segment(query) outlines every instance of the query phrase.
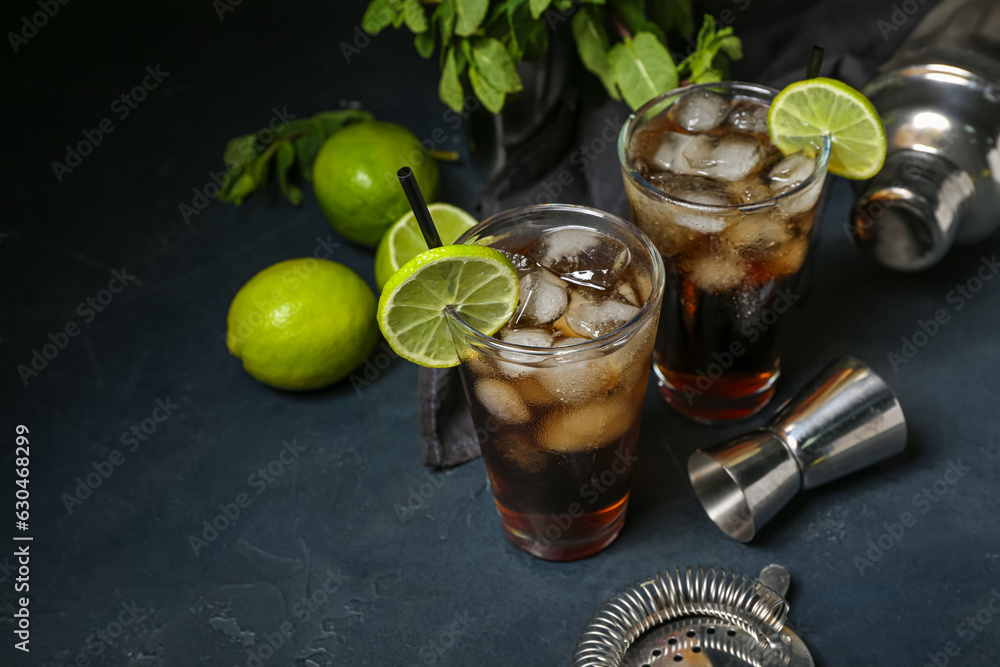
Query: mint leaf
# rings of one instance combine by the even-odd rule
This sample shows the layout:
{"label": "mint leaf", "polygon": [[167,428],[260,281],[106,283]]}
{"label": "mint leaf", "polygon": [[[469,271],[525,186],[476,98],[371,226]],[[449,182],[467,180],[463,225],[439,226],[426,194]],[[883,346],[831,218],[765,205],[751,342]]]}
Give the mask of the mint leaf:
{"label": "mint leaf", "polygon": [[263,155],[249,165],[243,175],[250,175],[258,188],[262,186],[266,183],[269,173],[270,168],[269,159],[270,156]]}
{"label": "mint leaf", "polygon": [[505,15],[509,15],[515,8],[528,0],[501,0],[501,2],[492,2],[484,23],[488,25],[500,22]]}
{"label": "mint leaf", "polygon": [[324,134],[323,140],[340,129],[345,125],[354,122],[362,122],[374,120],[374,116],[370,112],[352,109],[347,109],[343,110],[321,112],[312,117],[319,124]]}
{"label": "mint leaf", "polygon": [[455,112],[462,112],[464,105],[464,93],[459,78],[459,70],[456,65],[454,48],[448,50],[439,86],[439,98]]}
{"label": "mint leaf", "polygon": [[511,41],[508,48],[512,58],[516,61],[523,60],[534,61],[544,55],[548,48],[548,27],[547,22],[533,19],[527,3],[522,0],[512,0],[508,5],[508,21],[510,28]]}
{"label": "mint leaf", "polygon": [[486,78],[491,86],[499,91],[506,93],[519,92],[522,88],[522,83],[513,61],[504,45],[496,39],[488,38],[474,38],[471,42],[473,64],[480,76]]}
{"label": "mint leaf", "polygon": [[427,30],[415,36],[414,43],[415,47],[421,57],[425,59],[430,58],[433,54],[435,43],[435,34],[433,30]]}
{"label": "mint leaf", "polygon": [[533,18],[538,19],[548,7],[552,0],[530,0],[530,11]]}
{"label": "mint leaf", "polygon": [[294,119],[276,128],[274,132],[274,138],[271,143],[273,144],[280,140],[293,138],[302,134],[302,133],[310,130],[312,126],[311,120],[307,118],[303,119]]}
{"label": "mint leaf", "polygon": [[479,99],[488,110],[493,113],[499,113],[503,106],[505,98],[505,93],[498,90],[488,82],[473,65],[469,69],[469,74],[470,82],[474,91]]}
{"label": "mint leaf", "polygon": [[646,18],[643,0],[610,0],[610,6],[612,11],[625,25],[630,33],[635,36],[642,32],[650,32],[662,43],[666,42],[665,35],[660,27]]}
{"label": "mint leaf", "polygon": [[650,3],[649,17],[665,31],[675,31],[685,38],[690,37],[694,34],[694,24],[691,0],[661,0]]}
{"label": "mint leaf", "polygon": [[262,186],[266,181],[268,170],[268,159],[261,156],[247,164],[245,168],[238,173],[234,173],[231,178],[226,178],[217,199],[224,202],[232,202],[238,205],[242,204],[243,200]]}
{"label": "mint leaf", "polygon": [[257,188],[257,183],[251,174],[245,171],[242,171],[224,179],[224,184],[217,198],[221,202],[232,202],[238,205]]}
{"label": "mint leaf", "polygon": [[428,24],[424,10],[419,0],[404,0],[402,7],[402,15],[407,26],[413,33],[417,34],[422,33],[428,30]]}
{"label": "mint leaf", "polygon": [[312,120],[312,130],[295,139],[293,143],[301,177],[306,181],[312,181],[312,165],[325,139],[325,135],[321,126],[317,121]]}
{"label": "mint leaf", "polygon": [[489,6],[489,0],[455,0],[456,20],[454,31],[458,36],[470,36],[479,26],[482,22],[485,16]]}
{"label": "mint leaf", "polygon": [[612,98],[621,99],[612,75],[608,58],[609,40],[600,19],[599,10],[593,7],[582,7],[574,16],[572,22],[573,33],[581,60],[587,69],[599,78]]}
{"label": "mint leaf", "polygon": [[232,139],[228,142],[223,156],[223,160],[229,170],[234,170],[244,166],[251,161],[256,158],[257,154],[255,147],[257,134],[251,134]]}
{"label": "mint leaf", "polygon": [[293,205],[300,205],[303,197],[301,189],[290,183],[288,180],[287,172],[295,161],[296,156],[296,152],[291,143],[286,142],[281,142],[280,147],[277,152],[277,169],[281,190]]}
{"label": "mint leaf", "polygon": [[520,61],[523,56],[523,48],[520,43],[522,36],[518,33],[522,33],[526,36],[528,32],[528,28],[521,28],[525,21],[518,21],[516,17],[515,5],[512,3],[506,6],[509,39],[507,43],[507,48],[513,60]]}
{"label": "mint leaf", "polygon": [[697,38],[696,49],[678,65],[679,73],[687,75],[687,80],[692,83],[713,82],[722,80],[725,76],[726,58],[735,60],[742,58],[742,48],[741,41],[733,33],[732,27],[728,26],[716,31],[714,17],[706,14]]}
{"label": "mint leaf", "polygon": [[652,34],[647,32],[640,32],[633,38],[615,45],[609,53],[611,73],[626,102],[634,111],[654,97],[677,86],[678,80],[677,70],[669,53],[662,43]]}
{"label": "mint leaf", "polygon": [[394,7],[394,12],[391,19],[391,23],[394,28],[398,28],[403,25],[405,19],[402,10],[401,0],[389,0],[390,7]]}
{"label": "mint leaf", "polygon": [[364,31],[372,35],[376,35],[391,24],[393,19],[394,13],[390,8],[390,0],[373,0],[368,6],[363,17],[361,26]]}
{"label": "mint leaf", "polygon": [[455,21],[455,10],[453,0],[443,0],[435,11],[434,16],[438,22],[443,46],[449,44],[454,33]]}

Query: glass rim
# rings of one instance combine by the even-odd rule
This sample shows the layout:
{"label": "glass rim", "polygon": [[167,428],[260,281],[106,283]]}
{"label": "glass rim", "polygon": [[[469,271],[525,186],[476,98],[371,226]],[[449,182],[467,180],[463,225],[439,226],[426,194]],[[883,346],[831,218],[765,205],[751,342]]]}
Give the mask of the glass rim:
{"label": "glass rim", "polygon": [[639,119],[653,107],[661,103],[668,98],[694,90],[723,86],[728,86],[730,91],[741,90],[767,95],[772,100],[780,91],[765,85],[739,81],[722,81],[688,85],[673,89],[654,98],[629,115],[619,134],[618,141],[618,152],[619,162],[629,178],[643,189],[646,194],[669,203],[702,212],[731,214],[757,211],[776,206],[785,199],[796,195],[810,187],[818,180],[826,177],[831,150],[831,142],[829,136],[823,136],[823,144],[813,161],[816,166],[810,176],[790,189],[760,201],[740,204],[716,205],[693,202],[670,195],[656,187],[643,177],[627,157],[628,144],[635,126]]}
{"label": "glass rim", "polygon": [[[559,211],[587,215],[606,220],[634,236],[649,256],[652,264],[652,287],[651,292],[634,317],[620,327],[602,336],[579,343],[560,347],[537,347],[508,343],[487,335],[468,324],[452,309],[445,314],[449,321],[457,325],[463,333],[492,350],[503,352],[509,352],[541,358],[572,356],[580,352],[598,350],[631,336],[649,317],[658,314],[665,288],[665,269],[662,258],[650,239],[635,225],[613,214],[592,207],[570,204],[551,203],[523,206],[505,210],[480,222],[465,232],[454,243],[465,244],[470,237],[494,224],[529,214],[536,211],[551,212]],[[508,363],[518,364],[517,360],[507,360]]]}

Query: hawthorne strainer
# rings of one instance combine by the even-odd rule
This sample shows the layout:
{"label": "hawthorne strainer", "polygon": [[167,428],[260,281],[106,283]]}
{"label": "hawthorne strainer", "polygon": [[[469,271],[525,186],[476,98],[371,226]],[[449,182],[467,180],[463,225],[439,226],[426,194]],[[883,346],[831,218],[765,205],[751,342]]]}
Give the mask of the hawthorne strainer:
{"label": "hawthorne strainer", "polygon": [[572,667],[660,667],[683,665],[691,667],[814,667],[814,661],[801,639],[785,625],[789,606],[784,597],[789,581],[787,570],[773,564],[762,571],[760,580],[714,568],[703,568],[668,571],[638,582],[611,597],[593,616],[578,640]]}

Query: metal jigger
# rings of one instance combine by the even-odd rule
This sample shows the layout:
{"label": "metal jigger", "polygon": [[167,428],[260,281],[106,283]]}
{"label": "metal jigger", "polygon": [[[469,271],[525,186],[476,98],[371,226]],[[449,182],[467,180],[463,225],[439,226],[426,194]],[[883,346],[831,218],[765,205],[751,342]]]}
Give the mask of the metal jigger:
{"label": "metal jigger", "polygon": [[902,409],[888,385],[863,362],[852,357],[843,357],[828,365],[802,390],[785,404],[764,428],[710,448],[694,452],[689,459],[689,475],[696,494],[711,519],[728,535],[742,542],[748,542],[799,490],[815,487],[865,467],[902,451],[906,442],[906,426]]}

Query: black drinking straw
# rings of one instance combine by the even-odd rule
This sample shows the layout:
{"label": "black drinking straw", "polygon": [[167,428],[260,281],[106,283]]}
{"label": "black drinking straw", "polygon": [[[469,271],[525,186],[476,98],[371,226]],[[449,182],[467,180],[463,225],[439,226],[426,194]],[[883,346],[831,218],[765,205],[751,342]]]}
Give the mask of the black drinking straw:
{"label": "black drinking straw", "polygon": [[410,167],[404,167],[398,170],[397,175],[429,249],[441,247],[442,243],[420,189],[416,179]]}
{"label": "black drinking straw", "polygon": [[824,55],[824,47],[818,44],[814,44],[811,53],[806,72],[806,78],[814,78],[819,75]]}

